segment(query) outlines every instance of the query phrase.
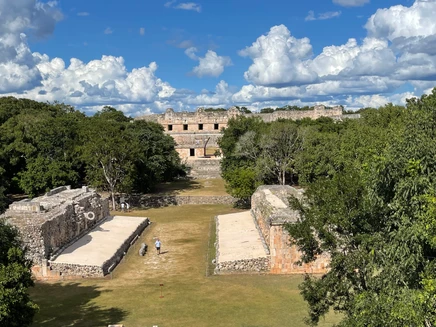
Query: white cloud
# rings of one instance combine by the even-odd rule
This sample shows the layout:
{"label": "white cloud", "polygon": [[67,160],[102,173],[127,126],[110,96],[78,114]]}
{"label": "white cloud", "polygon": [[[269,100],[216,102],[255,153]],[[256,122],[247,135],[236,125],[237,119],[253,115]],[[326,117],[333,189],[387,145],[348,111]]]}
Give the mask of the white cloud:
{"label": "white cloud", "polygon": [[201,5],[193,2],[189,2],[176,4],[177,0],[173,0],[165,3],[164,6],[168,8],[178,9],[185,10],[195,11],[199,13],[201,12]]}
{"label": "white cloud", "polygon": [[362,6],[370,2],[370,0],[333,0],[333,3],[346,7],[351,7]]}
{"label": "white cloud", "polygon": [[140,27],[139,29],[139,33],[141,36],[145,35],[145,28],[144,27]]}
{"label": "white cloud", "polygon": [[91,14],[88,12],[78,12],[77,15],[80,16],[88,16]]}
{"label": "white cloud", "polygon": [[207,76],[217,77],[223,73],[225,67],[233,64],[230,58],[226,56],[218,56],[217,53],[209,49],[204,57],[198,57],[196,54],[198,48],[192,47],[187,49],[186,48],[185,53],[190,59],[199,61],[199,65],[193,68],[192,73],[198,77],[202,77]]}
{"label": "white cloud", "polygon": [[178,9],[189,10],[195,11],[199,13],[201,12],[201,6],[199,4],[190,2],[188,3],[181,3],[175,6],[174,8]]}
{"label": "white cloud", "polygon": [[436,1],[415,1],[411,7],[407,7],[399,5],[384,9],[378,9],[369,19],[365,26],[368,32],[369,36],[380,38],[386,38],[391,41],[392,41],[398,38],[423,37],[431,36],[436,34],[436,22],[434,19],[434,12],[436,12]]}
{"label": "white cloud", "polygon": [[341,11],[327,12],[321,13],[316,16],[315,15],[314,11],[310,10],[312,11],[309,11],[307,16],[305,17],[305,21],[324,20],[335,18],[340,16],[341,15]]}
{"label": "white cloud", "polygon": [[194,53],[198,51],[196,47],[190,47],[185,50],[185,54],[191,59],[194,60],[198,60],[198,58],[196,54]]}
{"label": "white cloud", "polygon": [[297,85],[307,83],[314,83],[317,79],[317,75],[309,69],[304,61],[312,55],[312,47],[308,38],[298,39],[292,36],[286,26],[281,25],[272,27],[267,35],[260,36],[251,46],[239,51],[239,55],[249,57],[253,60],[253,64],[249,68],[244,74],[246,80],[255,84],[264,86],[293,85]]}
{"label": "white cloud", "polygon": [[[431,90],[436,84],[436,26],[430,14],[436,12],[435,1],[417,1],[409,7],[397,6],[379,10],[370,18],[365,26],[369,34],[360,41],[351,38],[346,43],[326,46],[321,53],[314,55],[309,38],[295,38],[285,25],[274,26],[264,35],[259,36],[251,45],[240,51],[240,55],[251,59],[244,76],[249,83],[240,87],[232,86],[221,80],[212,91],[203,90],[199,93],[184,89],[176,89],[156,75],[158,66],[153,62],[144,67],[127,69],[123,58],[107,55],[87,63],[73,57],[68,61],[31,51],[28,46],[26,34],[37,38],[49,36],[62,15],[55,2],[41,3],[35,0],[22,0],[12,1],[0,0],[0,94],[24,97],[42,101],[61,101],[91,113],[105,105],[112,105],[133,116],[172,107],[176,110],[190,110],[197,106],[228,107],[232,105],[243,105],[254,109],[269,106],[281,106],[285,104],[310,105],[321,103],[328,105],[345,104],[347,108],[376,107],[388,102],[403,103],[405,98]],[[218,76],[232,63],[229,57],[220,56],[214,51],[208,50],[202,58],[192,41],[179,38],[168,43],[183,49],[188,57],[198,62],[191,72],[197,76]],[[399,87],[403,87],[407,82],[415,88],[414,92],[395,94]],[[182,4],[172,0],[167,6],[173,8]],[[312,18],[329,17],[313,13]],[[142,27],[138,29],[140,35],[146,30]]]}
{"label": "white cloud", "polygon": [[112,34],[113,32],[113,30],[109,27],[108,27],[104,30],[104,34]]}

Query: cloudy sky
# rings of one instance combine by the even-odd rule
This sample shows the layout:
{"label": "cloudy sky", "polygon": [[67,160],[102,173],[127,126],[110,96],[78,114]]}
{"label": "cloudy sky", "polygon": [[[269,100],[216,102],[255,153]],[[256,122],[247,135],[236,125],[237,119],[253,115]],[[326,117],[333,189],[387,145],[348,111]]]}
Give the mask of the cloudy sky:
{"label": "cloudy sky", "polygon": [[304,105],[322,104],[329,105],[342,104],[350,110],[368,106],[378,107],[388,102],[401,103],[407,98],[429,92],[436,84],[436,0],[307,0],[303,1],[273,0],[129,0],[122,1],[80,0],[39,1],[35,0],[0,0],[0,95],[10,95],[44,101],[61,101],[91,114],[105,105],[111,105],[132,116],[153,112],[158,113],[171,106],[177,111],[194,109],[199,106],[228,107],[235,105],[246,106],[252,109],[289,104]]}

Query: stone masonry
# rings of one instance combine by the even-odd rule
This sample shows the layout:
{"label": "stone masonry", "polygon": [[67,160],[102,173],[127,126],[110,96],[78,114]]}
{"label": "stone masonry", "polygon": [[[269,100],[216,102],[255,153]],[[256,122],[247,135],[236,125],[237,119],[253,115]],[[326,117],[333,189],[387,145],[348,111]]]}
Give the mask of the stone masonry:
{"label": "stone masonry", "polygon": [[70,186],[63,186],[55,189],[42,196],[32,199],[27,199],[12,203],[3,215],[9,223],[15,226],[19,229],[22,239],[28,249],[27,256],[33,261],[34,265],[40,265],[60,250],[66,245],[78,238],[94,226],[101,220],[109,215],[108,199],[102,199],[99,194],[87,187],[83,187],[80,189],[71,189]]}
{"label": "stone masonry", "polygon": [[276,186],[260,186],[253,195],[251,201],[251,213],[264,239],[270,253],[270,272],[274,274],[313,273],[323,273],[327,272],[330,259],[328,255],[321,255],[313,263],[300,265],[297,263],[301,258],[301,253],[296,246],[290,244],[290,236],[283,226],[287,223],[295,223],[299,217],[299,212],[290,208],[288,200],[291,195],[300,200],[303,196],[303,191],[289,186]]}
{"label": "stone masonry", "polygon": [[207,147],[218,148],[218,140],[221,134],[222,129],[227,127],[228,121],[239,116],[252,117],[258,117],[267,122],[271,122],[280,119],[289,119],[296,120],[304,118],[309,118],[316,119],[320,117],[329,117],[339,120],[343,118],[342,107],[338,106],[331,109],[327,109],[322,105],[317,105],[313,110],[289,111],[277,111],[265,114],[255,113],[247,114],[241,113],[235,106],[226,111],[212,112],[205,111],[204,108],[199,108],[194,112],[176,112],[169,107],[164,114],[151,114],[138,117],[135,119],[142,120],[152,121],[162,125],[165,132],[173,137],[177,144],[176,149],[182,159],[189,160],[205,156],[204,147],[207,143]]}

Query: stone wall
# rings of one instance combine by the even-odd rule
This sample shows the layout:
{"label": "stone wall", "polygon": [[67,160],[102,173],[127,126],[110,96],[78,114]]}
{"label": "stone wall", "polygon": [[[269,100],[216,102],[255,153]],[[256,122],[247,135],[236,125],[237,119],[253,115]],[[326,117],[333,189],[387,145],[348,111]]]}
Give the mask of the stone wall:
{"label": "stone wall", "polygon": [[[228,195],[222,196],[188,196],[166,195],[149,195],[133,194],[124,199],[133,207],[146,208],[157,208],[174,205],[178,206],[183,205],[194,205],[217,204],[232,205],[238,200]],[[119,204],[120,198],[121,197],[117,195],[116,200]]]}
{"label": "stone wall", "polygon": [[288,223],[295,223],[299,217],[299,212],[289,207],[289,197],[293,196],[299,199],[303,199],[303,191],[289,186],[260,186],[252,196],[252,207],[251,212],[265,241],[270,253],[270,272],[274,274],[315,273],[326,273],[331,258],[327,255],[322,255],[313,262],[309,264],[300,265],[297,263],[301,258],[301,254],[296,246],[291,244],[291,240],[290,236],[283,226]]}
{"label": "stone wall", "polygon": [[[186,163],[189,169],[188,174],[191,178],[200,179],[221,178],[221,160],[218,158],[199,158],[192,160],[187,160]],[[203,149],[200,150],[203,151]]]}
{"label": "stone wall", "polygon": [[216,272],[222,273],[241,272],[270,272],[270,257],[260,257],[262,258],[248,259],[224,262],[217,264],[216,268]]}
{"label": "stone wall", "polygon": [[229,110],[217,112],[206,112],[203,108],[199,108],[194,112],[175,112],[170,107],[164,114],[153,114],[141,116],[134,119],[157,122],[163,126],[165,132],[173,137],[177,144],[176,149],[182,159],[193,157],[190,149],[194,149],[194,157],[204,156],[202,149],[207,139],[211,138],[207,144],[208,147],[217,147],[219,138],[221,134],[222,129],[227,127],[229,120],[238,116],[253,117],[258,117],[266,122],[271,122],[280,119],[287,119],[296,120],[306,118],[316,119],[322,117],[331,117],[332,119],[341,120],[345,115],[342,114],[342,107],[338,106],[327,110],[324,105],[319,105],[310,110],[276,111],[266,114],[254,113],[248,114],[242,113],[235,107],[230,108]]}
{"label": "stone wall", "polygon": [[320,256],[315,262],[308,264],[303,264],[301,265],[297,263],[301,258],[301,253],[295,245],[291,245],[290,242],[291,238],[287,231],[285,230],[283,225],[279,225],[275,226],[271,226],[270,235],[271,235],[270,248],[271,261],[270,265],[271,273],[275,274],[292,273],[325,273],[329,264],[330,260],[329,256],[325,255]]}
{"label": "stone wall", "polygon": [[[49,258],[63,247],[77,239],[93,227],[101,220],[109,215],[109,207],[107,199],[102,199],[100,195],[86,187],[79,189],[72,190],[68,187],[56,189],[43,196],[30,200],[21,201],[13,203],[6,212],[2,216],[6,218],[9,223],[17,227],[24,243],[28,249],[27,256],[32,260],[35,265],[41,265],[41,262]],[[27,208],[34,207],[33,211]]]}
{"label": "stone wall", "polygon": [[50,261],[50,269],[59,273],[62,278],[67,277],[103,277],[114,270],[117,264],[121,261],[128,249],[137,239],[137,238],[150,223],[150,220],[147,218],[143,223],[139,225],[133,233],[126,239],[113,256],[104,262],[102,266],[90,265],[69,264]]}

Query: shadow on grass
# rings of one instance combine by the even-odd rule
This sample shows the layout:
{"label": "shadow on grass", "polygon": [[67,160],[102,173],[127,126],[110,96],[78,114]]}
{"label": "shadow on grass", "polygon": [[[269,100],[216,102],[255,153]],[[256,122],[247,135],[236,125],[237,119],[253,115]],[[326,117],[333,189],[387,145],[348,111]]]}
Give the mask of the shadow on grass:
{"label": "shadow on grass", "polygon": [[183,191],[197,189],[199,189],[203,186],[198,181],[191,179],[183,179],[175,181],[166,183],[159,184],[156,188],[156,190],[155,194],[160,195],[178,195]]}
{"label": "shadow on grass", "polygon": [[106,308],[96,305],[93,301],[103,293],[108,291],[103,291],[94,286],[84,286],[78,283],[36,283],[34,288],[31,289],[31,297],[40,307],[39,313],[35,317],[33,326],[48,326],[52,327],[71,326],[105,326],[120,323],[127,316],[128,312],[122,309],[113,307]]}

